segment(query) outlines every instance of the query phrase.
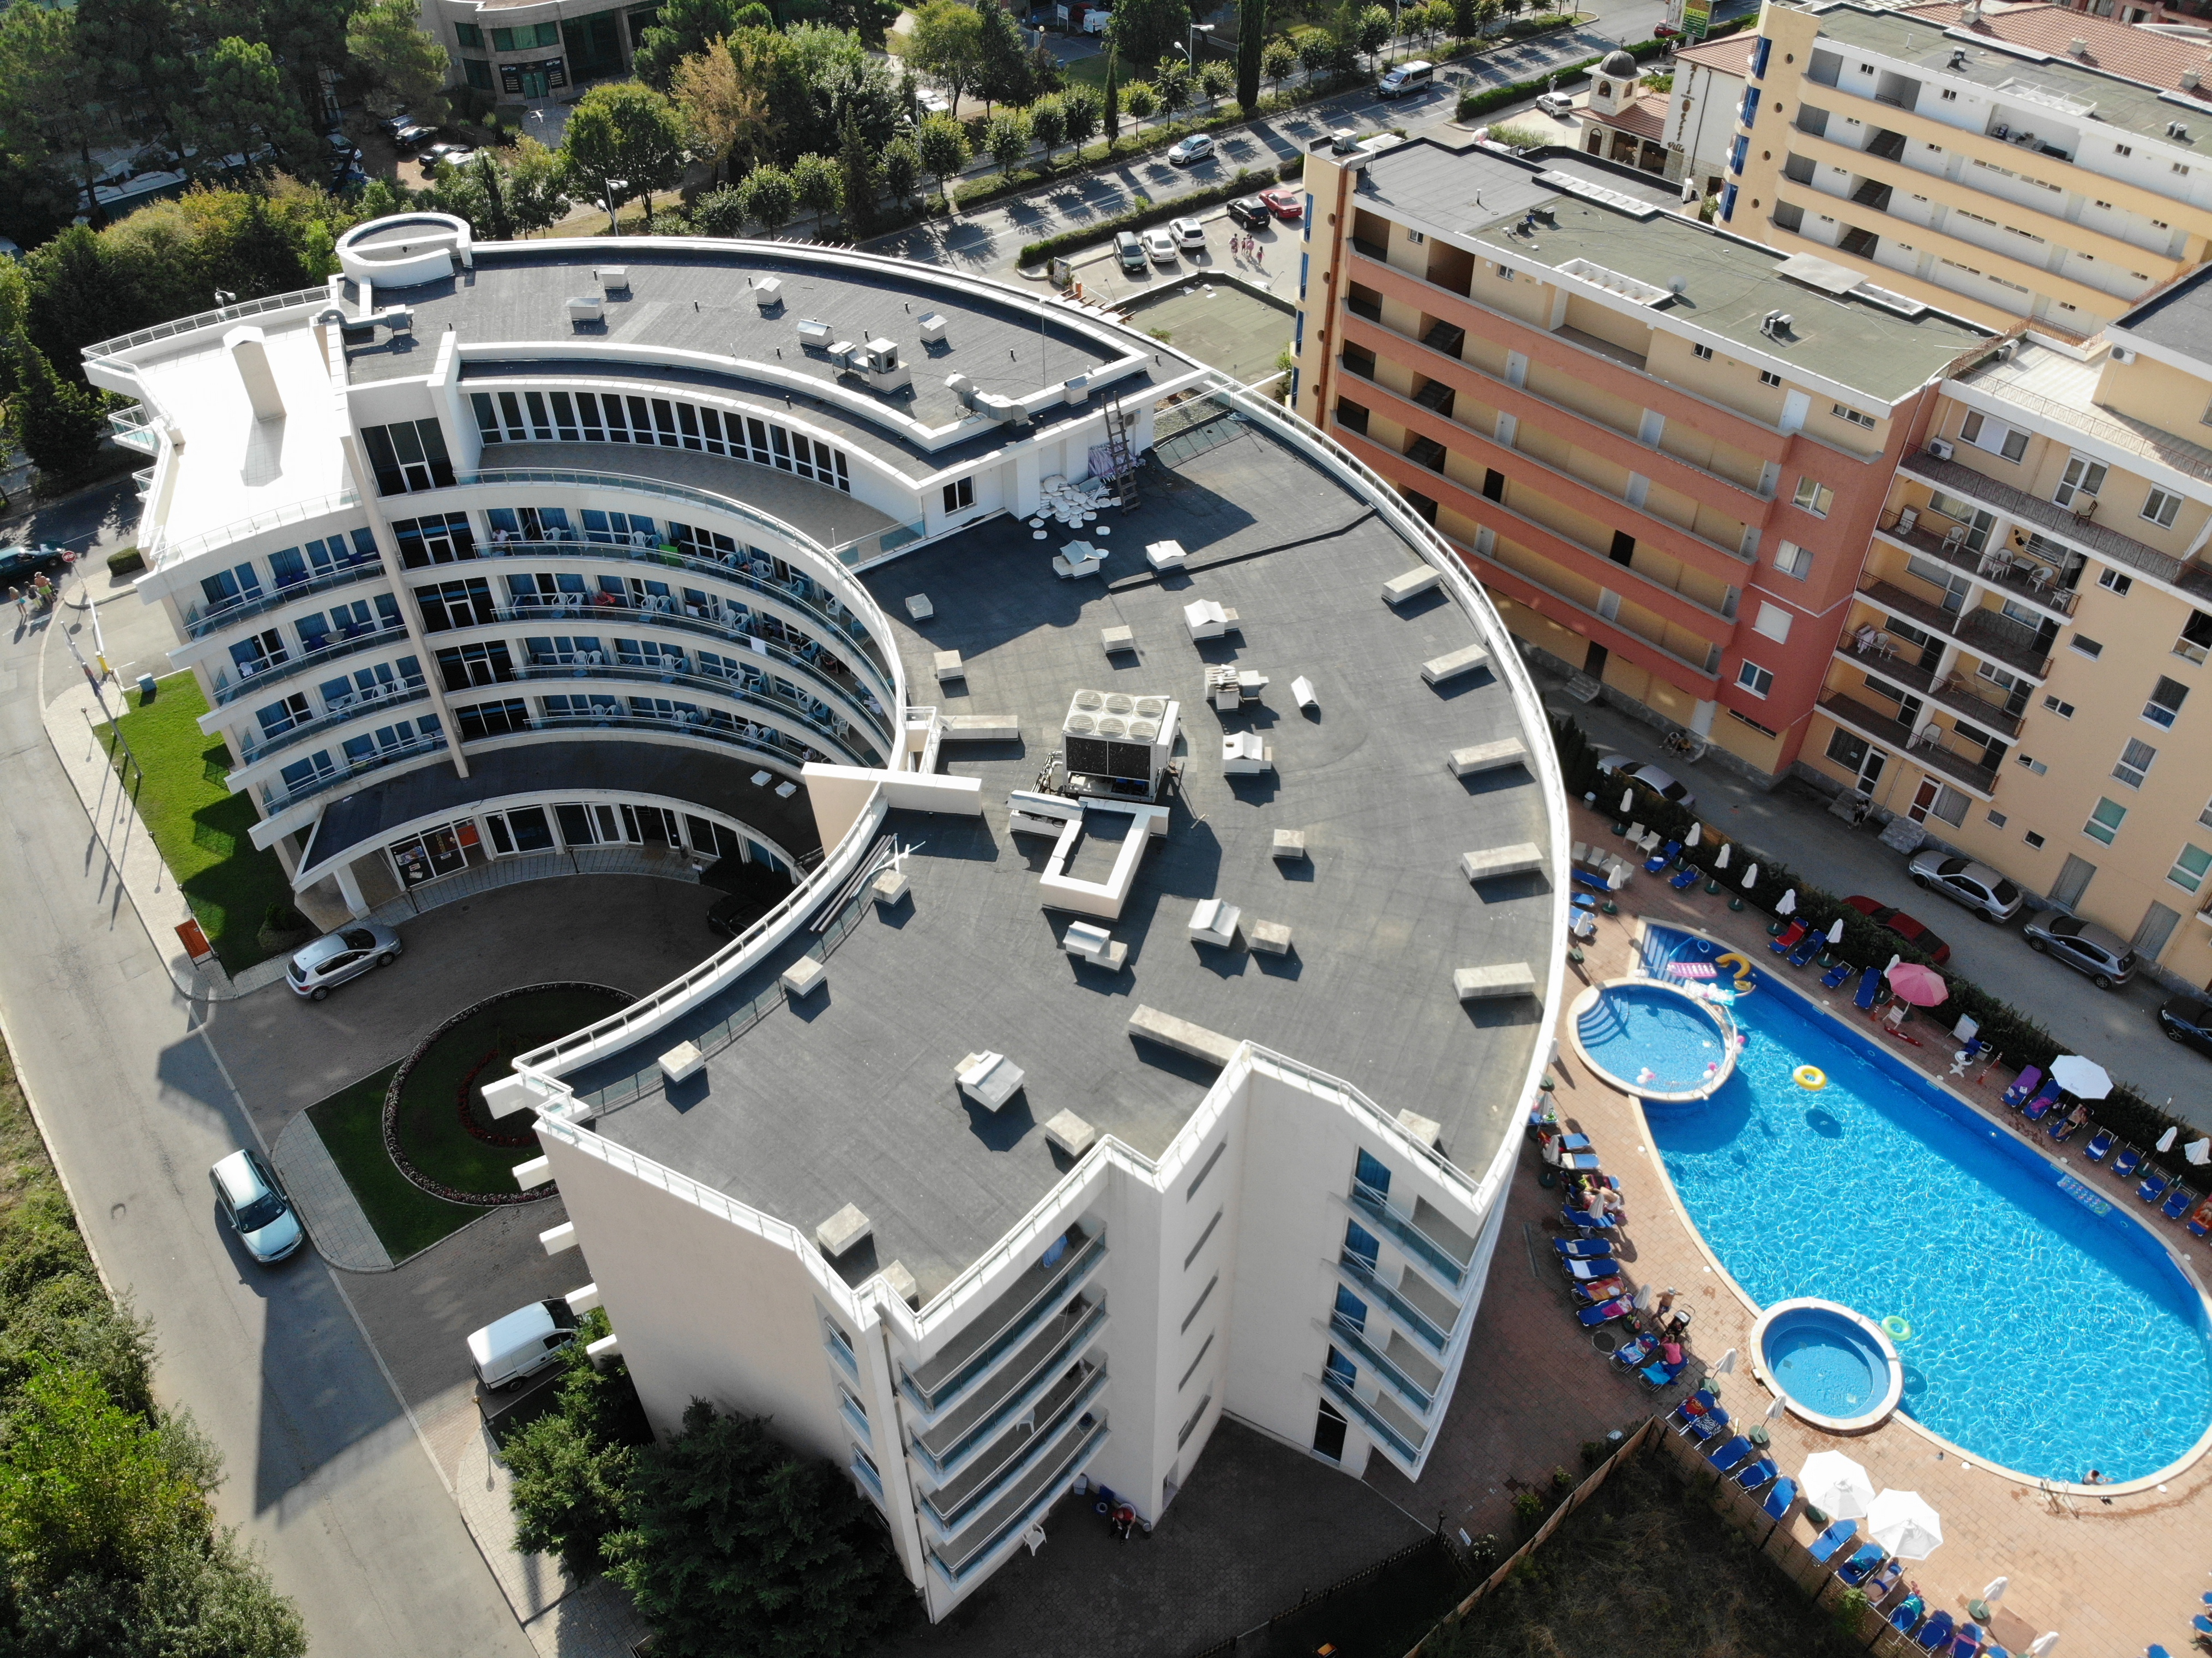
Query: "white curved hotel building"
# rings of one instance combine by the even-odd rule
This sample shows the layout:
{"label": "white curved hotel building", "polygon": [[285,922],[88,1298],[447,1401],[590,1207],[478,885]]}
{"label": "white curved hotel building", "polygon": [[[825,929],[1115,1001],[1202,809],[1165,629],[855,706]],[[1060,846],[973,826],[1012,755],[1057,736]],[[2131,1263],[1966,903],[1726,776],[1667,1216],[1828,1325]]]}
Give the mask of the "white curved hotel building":
{"label": "white curved hotel building", "polygon": [[[1161,1520],[1224,1412],[1359,1474],[1373,1455],[1418,1479],[1462,1368],[1561,980],[1565,806],[1540,703],[1491,605],[1435,532],[1333,441],[1153,338],[1056,300],[935,269],[806,246],[645,240],[476,246],[459,222],[414,214],[350,232],[331,283],[94,347],[92,380],[137,399],[118,434],[149,454],[143,596],[167,607],[260,824],[301,890],[328,882],[357,914],[467,870],[615,844],[772,864],[796,884],[741,936],[659,993],[522,1060],[492,1105],[532,1111],[570,1219],[547,1243],[580,1246],[651,1417],[667,1429],[694,1396],[774,1416],[780,1432],[840,1462],[878,1506],[915,1588],[941,1617],[1012,1556],[1082,1479]],[[1125,496],[1079,531],[1048,517],[1077,485],[1151,452]]]}

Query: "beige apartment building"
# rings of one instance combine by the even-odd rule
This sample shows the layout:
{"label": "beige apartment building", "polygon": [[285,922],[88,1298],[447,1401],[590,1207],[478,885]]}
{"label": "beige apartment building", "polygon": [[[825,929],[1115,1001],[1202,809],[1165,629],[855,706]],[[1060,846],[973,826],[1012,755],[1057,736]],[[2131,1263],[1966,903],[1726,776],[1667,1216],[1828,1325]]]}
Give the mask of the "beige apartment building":
{"label": "beige apartment building", "polygon": [[2166,977],[2203,987],[2212,977],[2212,268],[2203,269],[2118,319],[2086,355],[2027,339],[1944,383],[1922,445],[1902,459],[1802,756],[1806,764],[2070,910],[2119,934]]}
{"label": "beige apartment building", "polygon": [[2204,260],[2212,231],[2212,65],[2205,45],[2053,5],[1980,0],[1886,10],[1856,3],[1802,8],[1766,3],[1723,198],[1723,220],[1743,235],[1839,262],[1887,287],[2002,329],[2026,319],[2034,332],[2079,346],[2133,305]]}

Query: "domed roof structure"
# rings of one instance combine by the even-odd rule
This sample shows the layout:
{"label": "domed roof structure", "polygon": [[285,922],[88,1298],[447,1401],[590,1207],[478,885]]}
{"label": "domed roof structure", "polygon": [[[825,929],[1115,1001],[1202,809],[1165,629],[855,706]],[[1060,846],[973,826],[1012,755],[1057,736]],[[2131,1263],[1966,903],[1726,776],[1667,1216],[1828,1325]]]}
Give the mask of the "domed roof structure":
{"label": "domed roof structure", "polygon": [[1599,67],[1599,73],[1607,76],[1626,77],[1632,81],[1638,77],[1638,70],[1636,60],[1628,51],[1617,49],[1604,58]]}

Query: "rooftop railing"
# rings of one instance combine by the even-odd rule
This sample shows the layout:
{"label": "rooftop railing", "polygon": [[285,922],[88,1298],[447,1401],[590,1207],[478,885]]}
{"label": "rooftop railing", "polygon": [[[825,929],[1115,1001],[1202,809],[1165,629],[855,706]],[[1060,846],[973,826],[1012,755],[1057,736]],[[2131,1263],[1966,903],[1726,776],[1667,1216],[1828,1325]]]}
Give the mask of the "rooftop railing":
{"label": "rooftop railing", "polygon": [[222,526],[179,539],[171,538],[165,525],[157,525],[141,537],[141,550],[149,556],[149,567],[156,570],[165,568],[204,552],[223,548],[264,531],[303,522],[359,503],[359,495],[349,488],[330,495],[298,501],[230,521]]}
{"label": "rooftop railing", "polygon": [[82,346],[82,357],[89,361],[159,340],[237,320],[328,301],[328,288],[320,286],[249,301]]}

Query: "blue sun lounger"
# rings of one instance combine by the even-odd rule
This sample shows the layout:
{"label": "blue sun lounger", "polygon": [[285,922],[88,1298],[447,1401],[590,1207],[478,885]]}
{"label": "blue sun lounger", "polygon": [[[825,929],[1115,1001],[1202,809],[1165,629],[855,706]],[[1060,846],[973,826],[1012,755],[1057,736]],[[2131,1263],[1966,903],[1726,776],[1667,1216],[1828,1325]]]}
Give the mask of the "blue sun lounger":
{"label": "blue sun lounger", "polygon": [[1638,1373],[1640,1380],[1645,1387],[1656,1392],[1662,1391],[1677,1379],[1687,1364],[1686,1360],[1679,1363],[1670,1363],[1662,1360],[1643,1367]]}
{"label": "blue sun lounger", "polygon": [[1821,982],[1824,988],[1832,990],[1839,987],[1844,980],[1855,970],[1850,963],[1840,961],[1823,976]]}
{"label": "blue sun lounger", "polygon": [[1729,1413],[1723,1407],[1714,1406],[1703,1416],[1692,1418],[1688,1426],[1688,1436],[1702,1444],[1720,1436],[1725,1436],[1730,1420]]}
{"label": "blue sun lounger", "polygon": [[1563,1206],[1560,1214],[1565,1224],[1583,1233],[1619,1233],[1619,1222],[1612,1216],[1601,1214],[1594,1211],[1583,1211]]}
{"label": "blue sun lounger", "polygon": [[1816,930],[1808,933],[1802,942],[1785,957],[1792,968],[1802,969],[1808,965],[1817,954],[1826,946],[1826,934]]}
{"label": "blue sun lounger", "polygon": [[1887,1622],[1893,1630],[1909,1636],[1925,1612],[1924,1600],[1918,1594],[1909,1595],[1888,1613]]}
{"label": "blue sun lounger", "polygon": [[1611,1355],[1613,1364],[1626,1370],[1632,1370],[1640,1367],[1649,1360],[1659,1345],[1658,1337],[1646,1333],[1632,1339]]}
{"label": "blue sun lounger", "polygon": [[1878,1606],[1887,1599],[1903,1580],[1905,1563],[1892,1558],[1865,1587],[1869,1604]]}
{"label": "blue sun lounger", "polygon": [[1777,1521],[1785,1518],[1796,1500],[1799,1491],[1793,1478],[1783,1476],[1769,1489],[1761,1505],[1763,1512]]}
{"label": "blue sun lounger", "polygon": [[1913,1639],[1923,1650],[1932,1653],[1949,1641],[1955,1629],[1954,1620],[1950,1612],[1940,1610],[1931,1615]]}
{"label": "blue sun lounger", "polygon": [[1875,1005],[1882,980],[1881,970],[1869,967],[1863,972],[1855,999],[1856,1006],[1863,1011],[1870,1011]]}
{"label": "blue sun lounger", "polygon": [[1616,1319],[1628,1315],[1634,1310],[1632,1302],[1625,1296],[1609,1301],[1577,1309],[1576,1314],[1578,1322],[1588,1327],[1594,1328]]}
{"label": "blue sun lounger", "polygon": [[1703,872],[1694,865],[1686,864],[1669,881],[1668,885],[1675,890],[1684,890],[1695,884]]}
{"label": "blue sun lounger", "polygon": [[1670,1412],[1668,1420],[1674,1431],[1679,1434],[1686,1430],[1692,1419],[1712,1410],[1717,1406],[1717,1396],[1710,1388],[1701,1388],[1686,1398]]}
{"label": "blue sun lounger", "polygon": [[2083,1148],[2082,1154],[2088,1161],[2101,1163],[2111,1151],[2115,1142],[2113,1134],[2109,1130],[2100,1129]]}
{"label": "blue sun lounger", "polygon": [[1610,1258],[1613,1254],[1613,1245],[1609,1239],[1577,1237],[1574,1239],[1554,1239],[1552,1245],[1561,1257],[1569,1259],[1583,1260]]}
{"label": "blue sun lounger", "polygon": [[2147,1204],[2157,1203],[2166,1191],[2170,1182],[2163,1173],[2153,1170],[2137,1187],[2136,1195],[2140,1200]]}
{"label": "blue sun lounger", "polygon": [[1778,1468],[1771,1457],[1763,1457],[1736,1472],[1731,1478],[1747,1492],[1755,1492],[1777,1478]]}
{"label": "blue sun lounger", "polygon": [[2212,1618],[2208,1618],[2205,1614],[2200,1613],[2192,1617],[2192,1627],[2199,1636],[2212,1637]]}
{"label": "blue sun lounger", "polygon": [[1601,892],[1608,892],[1612,890],[1607,878],[1602,873],[1576,867],[1571,872],[1571,878],[1573,882]]}
{"label": "blue sun lounger", "polygon": [[1949,1649],[1948,1658],[1980,1658],[1983,1649],[1981,1632],[1978,1625],[1969,1623],[1960,1626]]}
{"label": "blue sun lounger", "polygon": [[1589,1260],[1561,1258],[1560,1265],[1571,1279],[1581,1283],[1595,1282],[1617,1276],[1620,1271],[1620,1263],[1608,1256]]}
{"label": "blue sun lounger", "polygon": [[2124,1181],[2131,1178],[2142,1163],[2143,1153],[2131,1145],[2123,1147],[2112,1163],[2112,1171],[2116,1177]]}
{"label": "blue sun lounger", "polygon": [[1660,850],[1648,858],[1644,866],[1646,872],[1656,874],[1666,869],[1681,851],[1681,842],[1678,840],[1668,840]]}
{"label": "blue sun lounger", "polygon": [[1888,1552],[1878,1543],[1867,1543],[1837,1567],[1837,1574],[1846,1584],[1856,1587],[1863,1584],[1888,1558]]}
{"label": "blue sun lounger", "polygon": [[1705,1452],[1705,1460],[1723,1473],[1728,1473],[1752,1455],[1753,1448],[1748,1437],[1738,1435],[1717,1448]]}
{"label": "blue sun lounger", "polygon": [[2173,1187],[2161,1209],[2162,1217],[2169,1220],[2179,1220],[2197,1201],[2197,1194],[2183,1186],[2178,1184]]}
{"label": "blue sun lounger", "polygon": [[2001,1098],[2004,1105],[2017,1108],[2027,1101],[2044,1080],[2044,1074],[2039,1067],[2031,1066],[2022,1070]]}
{"label": "blue sun lounger", "polygon": [[2023,1108],[2023,1114],[2029,1121],[2039,1121],[2055,1104],[2063,1090],[2056,1079],[2051,1079]]}
{"label": "blue sun lounger", "polygon": [[1835,1521],[1810,1546],[1809,1552],[1814,1560],[1825,1564],[1857,1533],[1857,1521],[1854,1518]]}

